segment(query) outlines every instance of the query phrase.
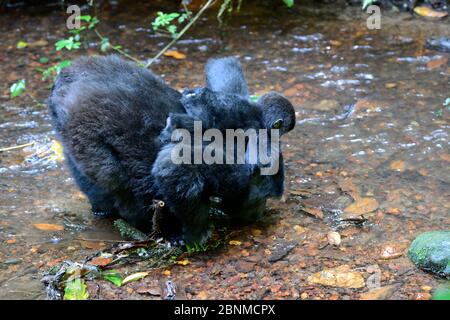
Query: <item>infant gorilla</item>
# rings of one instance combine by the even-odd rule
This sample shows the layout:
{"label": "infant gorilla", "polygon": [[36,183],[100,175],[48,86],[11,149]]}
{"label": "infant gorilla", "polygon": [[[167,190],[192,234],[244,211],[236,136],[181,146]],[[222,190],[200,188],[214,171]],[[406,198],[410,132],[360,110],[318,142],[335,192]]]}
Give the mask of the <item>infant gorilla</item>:
{"label": "infant gorilla", "polygon": [[[134,226],[146,232],[152,232],[153,200],[162,198],[166,203],[163,213],[161,230],[166,236],[171,237],[181,232],[182,238],[190,243],[203,241],[207,238],[209,227],[210,196],[221,196],[225,211],[252,222],[263,209],[267,196],[281,196],[283,185],[283,169],[273,176],[261,176],[256,165],[193,165],[189,167],[182,165],[174,166],[168,155],[174,144],[161,140],[162,133],[170,114],[192,116],[186,113],[191,99],[187,97],[188,101],[150,72],[125,61],[116,56],[101,57],[81,58],[58,75],[48,102],[54,128],[63,145],[67,163],[79,187],[88,197],[94,213],[103,215],[118,214]],[[256,106],[248,101],[246,83],[238,63],[239,72],[234,74],[242,79],[231,76],[228,81],[214,68],[207,68],[207,80],[210,89],[222,91],[216,93],[208,89],[203,89],[208,95],[229,96],[225,99],[231,106],[241,104],[269,108],[273,101],[271,96],[263,97]],[[250,127],[259,128],[272,127],[271,119],[256,117]],[[215,106],[204,105],[205,117],[205,124],[211,125],[208,109]],[[221,117],[233,124],[233,112]],[[243,128],[239,117],[230,128]],[[295,124],[289,124],[287,128],[291,128]]]}
{"label": "infant gorilla", "polygon": [[[169,202],[174,215],[179,215],[183,223],[184,240],[202,242],[208,237],[210,228],[209,204],[203,196],[211,196],[222,199],[222,209],[233,222],[249,222],[257,220],[264,209],[267,197],[280,197],[283,192],[284,175],[282,158],[276,159],[281,165],[279,171],[272,176],[261,175],[261,164],[244,162],[243,164],[174,164],[171,158],[171,153],[176,145],[168,144],[158,155],[152,171],[158,190],[162,199]],[[184,91],[181,101],[187,113],[170,114],[166,127],[161,134],[161,141],[167,144],[171,139],[180,142],[176,129],[187,129],[192,135],[194,131],[194,121],[201,121],[203,131],[213,128],[220,130],[223,134],[228,129],[278,129],[280,135],[292,130],[295,124],[295,114],[292,104],[284,97],[276,93],[265,94],[257,103],[249,101],[247,86],[243,72],[238,60],[232,57],[209,60],[206,70],[206,81],[209,87]],[[248,143],[259,143],[257,141],[247,141],[246,149],[248,154]],[[224,156],[220,155],[221,163],[225,162]],[[206,147],[202,144],[200,152]],[[189,137],[188,145],[192,145]],[[280,150],[277,144],[276,151]]]}

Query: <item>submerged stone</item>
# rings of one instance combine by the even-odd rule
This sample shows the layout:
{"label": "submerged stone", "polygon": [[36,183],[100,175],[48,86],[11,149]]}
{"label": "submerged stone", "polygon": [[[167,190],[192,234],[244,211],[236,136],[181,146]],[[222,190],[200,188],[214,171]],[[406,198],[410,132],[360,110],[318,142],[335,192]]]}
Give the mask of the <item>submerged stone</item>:
{"label": "submerged stone", "polygon": [[420,268],[426,271],[429,271],[443,277],[450,278],[450,231],[432,231],[423,233],[414,240],[410,246],[408,254],[411,260]]}

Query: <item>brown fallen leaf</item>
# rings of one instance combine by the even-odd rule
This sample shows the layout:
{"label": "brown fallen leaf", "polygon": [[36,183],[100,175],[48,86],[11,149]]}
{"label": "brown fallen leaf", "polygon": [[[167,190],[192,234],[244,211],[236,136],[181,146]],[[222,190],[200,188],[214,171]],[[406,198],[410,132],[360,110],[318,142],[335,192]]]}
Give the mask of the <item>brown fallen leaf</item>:
{"label": "brown fallen leaf", "polygon": [[359,298],[361,300],[385,300],[389,298],[393,293],[396,288],[396,286],[387,286],[383,287],[377,288],[361,294]]}
{"label": "brown fallen leaf", "polygon": [[385,86],[387,89],[392,89],[397,87],[397,84],[395,83],[386,83]]}
{"label": "brown fallen leaf", "polygon": [[341,237],[339,233],[334,231],[332,231],[327,234],[327,236],[328,244],[336,246],[339,246],[341,242]]}
{"label": "brown fallen leaf", "polygon": [[418,6],[414,8],[414,12],[418,15],[423,17],[435,19],[441,19],[447,16],[448,14],[449,13],[437,11],[432,9],[428,7],[422,6]]}
{"label": "brown fallen leaf", "polygon": [[393,244],[388,244],[381,248],[380,257],[382,259],[388,260],[386,259],[393,259],[402,256],[405,248],[403,245]]}
{"label": "brown fallen leaf", "polygon": [[197,295],[196,297],[200,300],[205,300],[207,299],[207,295],[206,291],[200,291]]}
{"label": "brown fallen leaf", "polygon": [[427,67],[429,70],[433,70],[438,68],[442,66],[447,64],[448,60],[448,57],[443,56],[437,59],[432,60],[427,63]]}
{"label": "brown fallen leaf", "polygon": [[363,277],[360,272],[352,271],[348,265],[343,265],[338,267],[330,269],[325,269],[310,276],[307,279],[310,283],[342,288],[362,288],[366,285]]}
{"label": "brown fallen leaf", "polygon": [[98,256],[100,257],[96,257],[89,261],[89,264],[96,266],[102,267],[107,265],[112,262],[113,259],[111,257],[107,257],[109,258]]}
{"label": "brown fallen leaf", "polygon": [[43,39],[39,39],[41,40],[34,41],[36,42],[28,43],[28,47],[41,47],[46,46],[48,45],[48,41],[47,41]]}
{"label": "brown fallen leaf", "polygon": [[60,225],[43,223],[39,223],[37,224],[33,224],[34,227],[40,230],[47,231],[60,231],[64,230],[64,227]]}
{"label": "brown fallen leaf", "polygon": [[376,199],[372,198],[361,198],[361,199],[353,203],[346,208],[345,207],[344,213],[348,215],[361,215],[375,211],[378,207],[379,205]]}
{"label": "brown fallen leaf", "polygon": [[317,218],[322,219],[324,218],[324,214],[323,214],[322,210],[316,208],[308,207],[302,207],[301,210]]}
{"label": "brown fallen leaf", "polygon": [[170,57],[174,58],[178,60],[186,59],[186,55],[185,54],[178,51],[173,50],[169,50],[164,53],[164,56]]}
{"label": "brown fallen leaf", "polygon": [[339,181],[338,184],[339,188],[344,192],[348,194],[356,201],[360,200],[361,198],[360,193],[358,187],[354,184],[352,179],[350,178],[346,178],[344,179]]}
{"label": "brown fallen leaf", "polygon": [[190,262],[188,259],[182,259],[184,260],[180,260],[176,261],[176,264],[185,266],[191,263]]}
{"label": "brown fallen leaf", "polygon": [[393,171],[394,170],[401,172],[405,170],[406,166],[404,161],[400,160],[396,160],[392,162],[391,161],[390,167]]}

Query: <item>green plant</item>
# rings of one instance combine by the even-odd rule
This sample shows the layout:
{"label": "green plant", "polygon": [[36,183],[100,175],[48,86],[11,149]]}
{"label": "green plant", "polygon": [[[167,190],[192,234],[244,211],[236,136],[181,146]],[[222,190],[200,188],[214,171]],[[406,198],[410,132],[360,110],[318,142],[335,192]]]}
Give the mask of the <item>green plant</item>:
{"label": "green plant", "polygon": [[70,60],[66,60],[62,61],[57,64],[46,69],[37,69],[42,72],[42,80],[44,81],[51,77],[56,77],[56,75],[58,75],[62,69],[67,67],[71,65],[72,61]]}
{"label": "green plant", "polygon": [[178,26],[182,24],[188,20],[192,14],[190,11],[187,11],[183,13],[169,13],[157,12],[157,16],[152,23],[152,27],[154,31],[161,31],[161,28],[167,32],[173,36],[171,37],[175,37],[179,34],[177,32]]}
{"label": "green plant", "polygon": [[363,0],[362,3],[362,9],[364,10],[369,6],[375,3],[378,0]]}
{"label": "green plant", "polygon": [[25,91],[26,87],[26,83],[25,79],[22,79],[17,82],[11,85],[10,90],[10,94],[11,98],[14,98],[19,96]]}

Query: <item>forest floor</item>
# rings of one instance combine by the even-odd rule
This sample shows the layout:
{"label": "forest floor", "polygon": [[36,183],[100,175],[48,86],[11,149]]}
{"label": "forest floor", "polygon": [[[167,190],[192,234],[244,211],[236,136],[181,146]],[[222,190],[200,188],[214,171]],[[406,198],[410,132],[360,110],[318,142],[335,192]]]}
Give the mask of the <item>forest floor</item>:
{"label": "forest floor", "polygon": [[[274,89],[291,99],[296,109],[297,124],[294,130],[283,138],[283,153],[286,169],[285,193],[281,200],[270,200],[266,218],[253,225],[229,231],[223,245],[205,252],[184,253],[170,266],[150,267],[147,259],[107,267],[111,260],[108,254],[94,260],[97,266],[112,269],[125,276],[138,273],[138,280],[119,286],[103,279],[86,279],[89,299],[161,299],[167,297],[167,281],[177,288],[176,298],[185,299],[430,299],[434,289],[445,284],[444,280],[415,268],[407,256],[407,249],[414,238],[424,231],[450,229],[449,181],[449,109],[443,105],[449,94],[449,53],[427,50],[425,41],[434,36],[450,36],[449,20],[431,21],[405,13],[383,13],[381,30],[369,30],[366,25],[367,14],[355,7],[306,5],[291,10],[279,8],[275,15],[270,8],[259,7],[241,11],[228,24],[224,41],[220,40],[214,13],[208,14],[172,49],[185,54],[178,59],[163,57],[152,69],[176,89],[203,85],[203,67],[209,57],[228,55],[240,55],[252,93],[261,94]],[[0,148],[34,142],[31,146],[0,153],[0,299],[44,299],[46,295],[41,279],[48,270],[64,261],[80,262],[101,252],[108,253],[122,241],[111,220],[92,218],[86,198],[79,192],[62,161],[54,152],[57,148],[45,106],[37,105],[34,100],[45,101],[52,80],[42,81],[39,68],[47,68],[50,62],[99,52],[92,46],[67,53],[54,51],[53,43],[67,35],[64,27],[65,14],[60,11],[51,10],[39,13],[22,11],[9,13],[1,18],[0,77],[5,80],[0,84]],[[114,43],[119,44],[141,59],[153,56],[168,40],[151,32],[149,15],[162,8],[147,3],[144,11],[141,6],[109,7],[99,13],[100,29]],[[20,79],[26,79],[27,94],[10,100],[9,86]],[[30,44],[25,48],[17,49],[19,40]],[[89,43],[99,42],[93,35]]]}

